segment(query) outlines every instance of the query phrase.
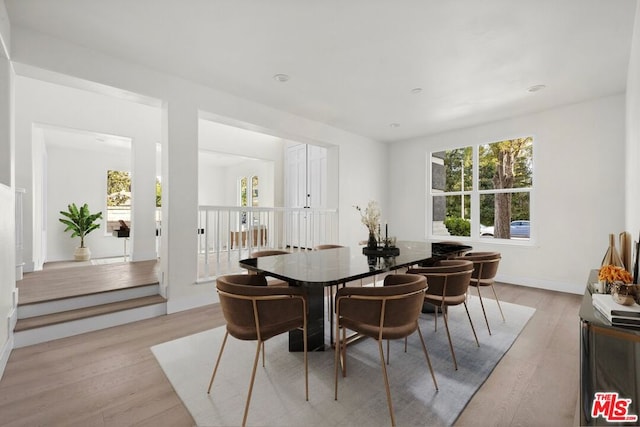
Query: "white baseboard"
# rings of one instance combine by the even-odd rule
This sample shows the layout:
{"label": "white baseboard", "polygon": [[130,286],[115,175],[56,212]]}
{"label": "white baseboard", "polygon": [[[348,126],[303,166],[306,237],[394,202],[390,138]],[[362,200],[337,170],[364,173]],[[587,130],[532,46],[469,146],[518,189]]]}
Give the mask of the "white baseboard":
{"label": "white baseboard", "polygon": [[10,333],[7,340],[2,347],[0,354],[0,380],[2,377],[5,369],[8,362],[9,357],[14,346],[14,338],[13,333]]}
{"label": "white baseboard", "polygon": [[158,255],[155,251],[151,252],[137,252],[133,251],[135,252],[129,256],[132,262],[145,261],[152,260],[156,260],[158,259]]}
{"label": "white baseboard", "polygon": [[8,335],[12,335],[16,325],[18,318],[17,308],[14,306],[11,310],[8,316]]}

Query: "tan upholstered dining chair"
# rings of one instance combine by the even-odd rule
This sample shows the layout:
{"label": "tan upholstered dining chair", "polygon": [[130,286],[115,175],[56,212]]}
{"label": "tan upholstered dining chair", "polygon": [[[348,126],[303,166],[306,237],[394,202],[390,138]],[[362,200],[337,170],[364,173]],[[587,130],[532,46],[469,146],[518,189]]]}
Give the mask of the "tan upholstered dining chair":
{"label": "tan upholstered dining chair", "polygon": [[479,348],[479,343],[475,330],[466,302],[466,295],[473,271],[473,264],[471,261],[459,260],[442,260],[437,262],[434,266],[428,267],[410,268],[407,273],[414,274],[420,274],[426,277],[428,288],[426,292],[424,301],[435,306],[435,326],[437,330],[438,311],[442,312],[451,353],[453,360],[455,369],[458,369],[456,357],[451,338],[448,320],[448,311],[449,307],[463,304],[467,314],[476,343]]}
{"label": "tan upholstered dining chair", "polygon": [[267,286],[266,279],[260,275],[249,275],[239,274],[218,277],[216,283],[217,290],[226,324],[226,330],[217,360],[215,364],[207,392],[210,393],[229,334],[238,340],[257,341],[254,361],[243,418],[242,425],[246,425],[258,360],[262,351],[262,365],[265,366],[265,341],[273,337],[295,329],[303,329],[304,355],[305,397],[308,402],[307,324],[306,318],[307,308],[307,301],[303,288],[289,287],[277,287]]}
{"label": "tan upholstered dining chair", "polygon": [[[290,254],[291,253],[285,250],[275,249],[267,249],[263,250],[255,251],[250,254],[250,258],[257,258],[270,256]],[[290,285],[284,280],[273,278],[268,278],[267,282],[269,286],[279,286],[281,287]],[[249,270],[249,274],[259,274],[250,270]]]}
{"label": "tan upholstered dining chair", "polygon": [[476,288],[483,312],[489,334],[491,335],[491,330],[489,324],[480,289],[482,287],[490,287],[493,293],[503,321],[506,321],[494,286],[494,280],[498,270],[499,263],[502,255],[498,252],[471,252],[458,259],[472,261],[474,265],[474,270],[469,285]]}
{"label": "tan upholstered dining chair", "polygon": [[336,296],[336,337],[339,337],[342,329],[342,339],[337,339],[335,347],[335,399],[338,399],[338,376],[339,366],[342,361],[342,374],[346,376],[346,328],[353,331],[376,340],[378,348],[390,416],[392,425],[396,424],[382,346],[382,340],[398,339],[405,338],[417,331],[421,342],[423,351],[436,389],[438,389],[437,383],[418,320],[424,299],[424,293],[427,285],[425,278],[419,275],[396,274],[385,277],[385,286],[379,287],[344,287],[338,290]]}

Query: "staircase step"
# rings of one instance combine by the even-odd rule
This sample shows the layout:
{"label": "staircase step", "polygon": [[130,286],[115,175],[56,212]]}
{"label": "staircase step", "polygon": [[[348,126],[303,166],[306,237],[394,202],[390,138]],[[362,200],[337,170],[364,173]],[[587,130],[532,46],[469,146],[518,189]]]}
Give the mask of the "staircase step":
{"label": "staircase step", "polygon": [[14,332],[19,332],[42,327],[103,315],[153,305],[166,303],[166,299],[159,295],[152,295],[120,301],[103,304],[60,312],[26,318],[18,320],[15,327]]}
{"label": "staircase step", "polygon": [[159,295],[159,286],[156,282],[155,284],[143,285],[129,288],[117,289],[107,292],[103,292],[73,296],[65,298],[27,303],[18,303],[18,319],[23,319],[37,317],[41,317],[46,315],[69,311],[101,305],[156,295]]}

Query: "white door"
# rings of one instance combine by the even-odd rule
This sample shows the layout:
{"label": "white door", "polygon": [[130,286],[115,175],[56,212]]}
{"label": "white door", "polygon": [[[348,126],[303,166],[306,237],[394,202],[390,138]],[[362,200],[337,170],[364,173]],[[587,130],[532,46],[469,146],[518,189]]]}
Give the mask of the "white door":
{"label": "white door", "polygon": [[301,144],[295,144],[287,147],[285,157],[286,171],[285,180],[286,194],[285,203],[286,207],[295,208],[285,219],[286,235],[286,241],[288,246],[300,248],[312,248],[320,238],[320,230],[315,216],[308,214],[305,209],[326,207],[326,192],[327,150],[323,147]]}

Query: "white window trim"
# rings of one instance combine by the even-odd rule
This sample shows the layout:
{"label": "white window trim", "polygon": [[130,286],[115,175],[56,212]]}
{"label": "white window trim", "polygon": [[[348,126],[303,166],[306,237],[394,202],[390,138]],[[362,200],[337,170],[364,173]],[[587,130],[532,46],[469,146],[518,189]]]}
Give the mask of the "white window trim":
{"label": "white window trim", "polygon": [[[473,144],[450,146],[427,151],[425,161],[427,165],[426,172],[425,227],[426,241],[440,241],[448,238],[449,236],[433,235],[433,197],[471,195],[471,236],[450,236],[456,240],[467,242],[474,242],[491,245],[536,246],[537,238],[535,218],[535,168],[537,151],[535,146],[539,144],[535,133],[523,134],[532,137],[534,142],[534,149],[532,158],[533,186],[520,188],[479,190],[477,177],[479,176],[479,146],[493,142],[526,137],[521,135],[501,138],[495,138],[490,142],[478,142]],[[513,192],[529,192],[530,213],[529,213],[531,226],[529,239],[506,239],[484,238],[480,237],[479,203],[481,194],[515,193]],[[468,146],[472,147],[472,171],[474,179],[474,185],[472,190],[449,192],[432,189],[433,169],[432,154],[437,152],[464,148]]]}

